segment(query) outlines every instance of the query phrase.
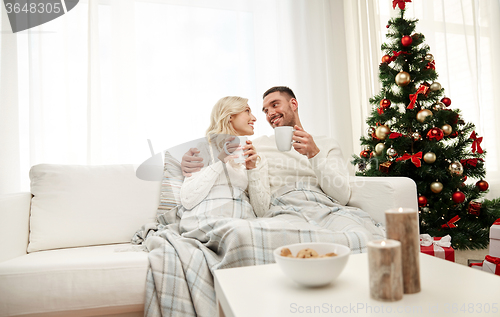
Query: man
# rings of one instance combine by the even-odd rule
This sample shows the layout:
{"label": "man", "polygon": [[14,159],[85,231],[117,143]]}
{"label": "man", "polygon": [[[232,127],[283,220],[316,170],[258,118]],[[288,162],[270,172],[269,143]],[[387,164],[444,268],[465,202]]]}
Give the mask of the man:
{"label": "man", "polygon": [[[287,152],[281,152],[277,150],[274,135],[257,138],[253,142],[258,154],[262,154],[267,159],[271,195],[275,197],[281,193],[293,189],[297,183],[311,187],[319,188],[326,194],[337,201],[340,205],[345,205],[349,201],[350,195],[349,177],[347,168],[344,163],[341,151],[336,141],[325,137],[313,137],[303,129],[298,112],[298,102],[291,88],[281,86],[271,88],[264,93],[262,110],[267,120],[272,127],[291,126],[295,129],[292,140],[294,150]],[[181,165],[184,175],[189,177],[191,173],[198,171],[204,165],[198,162],[202,159],[193,156],[198,150],[191,149],[183,157]]]}

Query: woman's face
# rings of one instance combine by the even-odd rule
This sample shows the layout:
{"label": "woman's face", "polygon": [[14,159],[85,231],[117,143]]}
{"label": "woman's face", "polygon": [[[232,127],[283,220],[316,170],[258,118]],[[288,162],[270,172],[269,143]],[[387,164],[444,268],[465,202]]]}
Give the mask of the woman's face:
{"label": "woman's face", "polygon": [[238,136],[250,135],[254,135],[254,123],[257,119],[252,115],[250,107],[247,104],[246,110],[240,113],[231,116],[230,123],[236,132]]}

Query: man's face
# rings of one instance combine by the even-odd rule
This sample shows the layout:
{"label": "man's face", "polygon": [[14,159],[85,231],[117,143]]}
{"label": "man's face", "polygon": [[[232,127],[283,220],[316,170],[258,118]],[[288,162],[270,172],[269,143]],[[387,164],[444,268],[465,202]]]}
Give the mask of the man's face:
{"label": "man's face", "polygon": [[266,119],[273,128],[280,126],[295,126],[295,115],[294,110],[296,110],[296,101],[294,98],[290,98],[290,100],[287,100],[286,95],[279,92],[273,92],[265,97],[263,103],[263,108],[262,110],[266,116]]}

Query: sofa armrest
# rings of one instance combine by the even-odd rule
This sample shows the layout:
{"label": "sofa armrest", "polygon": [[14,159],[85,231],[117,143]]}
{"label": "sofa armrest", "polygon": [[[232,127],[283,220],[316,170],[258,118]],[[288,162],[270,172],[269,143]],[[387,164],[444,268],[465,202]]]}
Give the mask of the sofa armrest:
{"label": "sofa armrest", "polygon": [[27,249],[29,234],[29,219],[30,213],[31,193],[27,192],[28,193],[17,193],[0,195],[0,242],[0,262],[8,260],[27,253]]}
{"label": "sofa armrest", "polygon": [[418,210],[417,191],[416,184],[412,179],[405,177],[350,177],[351,195],[348,205],[360,208],[366,212],[376,221],[385,225],[385,210],[395,208],[403,207]]}

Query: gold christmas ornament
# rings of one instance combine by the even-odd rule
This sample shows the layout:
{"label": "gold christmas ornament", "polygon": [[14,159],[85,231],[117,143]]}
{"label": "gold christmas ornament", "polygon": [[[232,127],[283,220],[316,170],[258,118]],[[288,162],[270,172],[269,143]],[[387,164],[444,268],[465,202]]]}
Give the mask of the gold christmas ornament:
{"label": "gold christmas ornament", "polygon": [[430,54],[426,54],[425,56],[425,60],[430,61],[428,62],[432,62],[434,59],[433,55],[429,53]]}
{"label": "gold christmas ornament", "polygon": [[390,132],[390,130],[387,126],[383,125],[376,127],[375,133],[376,137],[381,140],[385,140],[385,139]]}
{"label": "gold christmas ornament", "polygon": [[446,136],[450,135],[453,131],[451,125],[447,124],[446,124],[441,127],[441,129],[442,129],[445,136]]}
{"label": "gold christmas ornament", "polygon": [[446,108],[445,104],[441,102],[437,101],[439,102],[436,102],[433,106],[434,109],[440,111],[438,110],[442,110]]}
{"label": "gold christmas ornament", "polygon": [[428,117],[433,115],[432,111],[431,111],[427,109],[423,109],[418,112],[416,117],[418,122],[423,123],[426,119]]}
{"label": "gold christmas ornament", "polygon": [[439,193],[441,192],[443,188],[443,184],[437,181],[436,182],[432,182],[430,186],[431,191],[434,193]]}
{"label": "gold christmas ornament", "polygon": [[400,71],[396,76],[395,81],[398,86],[405,86],[409,84],[411,80],[409,73],[408,73],[404,71]]}
{"label": "gold christmas ornament", "polygon": [[442,88],[440,83],[438,82],[433,82],[430,86],[430,90],[433,91],[437,91],[442,89],[440,88]]}
{"label": "gold christmas ornament", "polygon": [[395,157],[397,154],[396,150],[392,147],[387,150],[387,155],[391,158]]}
{"label": "gold christmas ornament", "polygon": [[458,161],[454,161],[456,162],[452,162],[449,167],[449,170],[451,174],[459,175],[459,176],[463,174],[463,168],[462,164]]}
{"label": "gold christmas ornament", "polygon": [[378,143],[375,147],[375,151],[376,155],[380,156],[381,154],[382,156],[384,149],[385,151],[385,144],[383,143]]}
{"label": "gold christmas ornament", "polygon": [[423,158],[425,163],[432,164],[436,161],[436,157],[435,153],[431,152],[426,152],[428,153],[425,153]]}

